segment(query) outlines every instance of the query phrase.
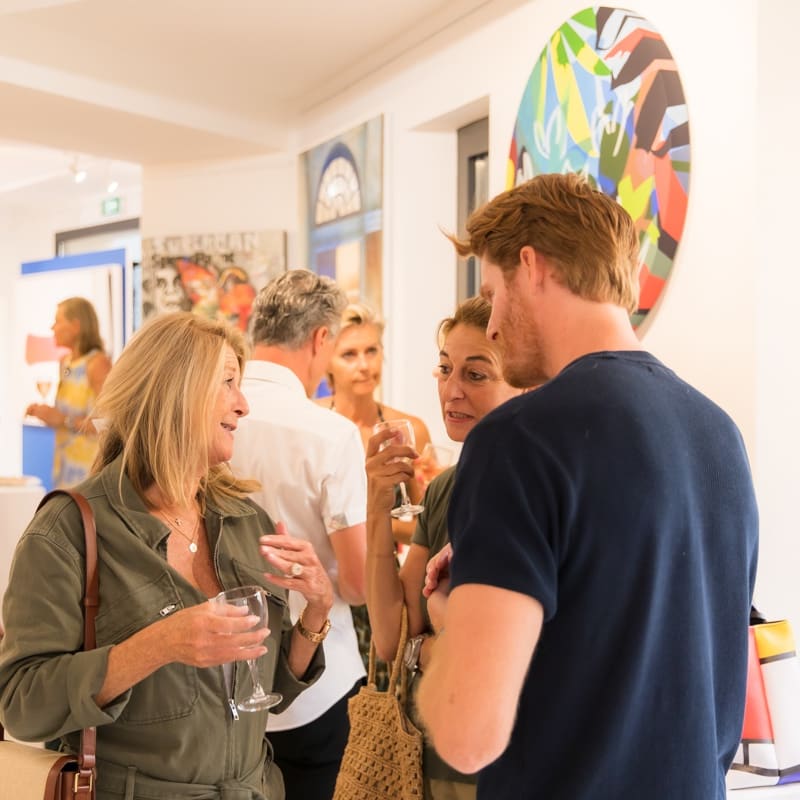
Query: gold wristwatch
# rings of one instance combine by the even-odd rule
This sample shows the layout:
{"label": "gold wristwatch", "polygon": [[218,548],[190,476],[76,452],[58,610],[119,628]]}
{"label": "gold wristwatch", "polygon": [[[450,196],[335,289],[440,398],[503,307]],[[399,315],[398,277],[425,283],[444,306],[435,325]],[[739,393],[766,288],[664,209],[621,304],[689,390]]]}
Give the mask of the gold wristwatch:
{"label": "gold wristwatch", "polygon": [[330,619],[326,619],[321,630],[318,632],[314,632],[307,629],[303,623],[303,613],[302,611],[296,624],[298,632],[305,638],[315,644],[321,643],[326,637],[331,627]]}

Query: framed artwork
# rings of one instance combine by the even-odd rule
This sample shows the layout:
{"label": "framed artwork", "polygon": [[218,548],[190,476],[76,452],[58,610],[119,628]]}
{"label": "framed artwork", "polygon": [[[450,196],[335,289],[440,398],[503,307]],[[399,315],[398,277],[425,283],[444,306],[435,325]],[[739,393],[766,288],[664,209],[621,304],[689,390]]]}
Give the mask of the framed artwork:
{"label": "framed artwork", "polygon": [[284,231],[257,231],[250,232],[173,236],[143,239],[142,246],[141,284],[141,315],[142,321],[165,311],[188,310],[212,318],[224,318],[246,332],[253,300],[260,288],[286,269],[286,239]]}
{"label": "framed artwork", "polygon": [[654,306],[669,277],[682,234],[687,210],[690,166],[690,141],[687,105],[677,67],[664,40],[649,21],[634,11],[618,7],[595,6],[582,10],[563,23],[550,38],[538,58],[523,93],[513,133],[507,165],[507,188],[516,185],[540,173],[583,172],[598,188],[615,198],[631,214],[640,235],[640,306],[631,318],[635,328],[642,324]]}
{"label": "framed artwork", "polygon": [[382,314],[382,201],[383,125],[382,117],[377,117],[302,154],[303,186],[309,265],[310,269],[335,279],[352,300],[361,300]]}

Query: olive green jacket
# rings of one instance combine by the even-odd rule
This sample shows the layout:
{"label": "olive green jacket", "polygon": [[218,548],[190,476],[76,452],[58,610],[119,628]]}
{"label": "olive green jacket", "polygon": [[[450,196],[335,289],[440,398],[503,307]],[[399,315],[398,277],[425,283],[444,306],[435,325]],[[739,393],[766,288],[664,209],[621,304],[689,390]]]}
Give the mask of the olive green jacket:
{"label": "olive green jacket", "polygon": [[[71,749],[76,750],[80,728],[97,726],[98,800],[123,797],[129,766],[137,769],[148,797],[160,797],[160,781],[171,782],[163,796],[281,800],[282,789],[267,793],[264,766],[268,751],[264,736],[267,713],[232,712],[236,701],[252,689],[245,662],[235,663],[232,692],[227,689],[222,667],[201,669],[178,663],[167,664],[101,709],[93,700],[104,681],[110,648],[139,630],[180,609],[207,601],[205,596],[166,563],[167,527],[151,516],[125,476],[120,486],[119,460],[77,487],[92,505],[97,523],[100,606],[96,622],[97,649],[83,653],[84,541],[78,508],[67,496],[54,497],[34,517],[17,546],[3,603],[4,637],[0,643],[0,718],[11,735],[28,742],[62,737]],[[278,713],[320,676],[325,664],[321,646],[302,682],[293,677],[286,661],[292,630],[284,590],[268,584],[263,573],[269,569],[258,550],[258,536],[275,530],[271,520],[261,508],[248,500],[238,501],[235,513],[224,513],[208,505],[205,522],[217,577],[223,588],[249,584],[262,585],[268,593],[270,634],[267,654],[258,661],[263,685],[284,694]]]}

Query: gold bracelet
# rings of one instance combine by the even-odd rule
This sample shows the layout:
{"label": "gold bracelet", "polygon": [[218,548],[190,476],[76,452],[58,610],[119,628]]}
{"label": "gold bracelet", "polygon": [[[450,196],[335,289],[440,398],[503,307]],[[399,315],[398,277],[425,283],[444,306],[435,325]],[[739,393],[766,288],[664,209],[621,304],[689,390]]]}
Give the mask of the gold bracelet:
{"label": "gold bracelet", "polygon": [[303,623],[303,614],[305,609],[302,610],[296,625],[296,627],[299,633],[305,638],[315,644],[321,643],[326,637],[331,627],[330,619],[326,619],[320,631],[318,632],[314,632],[307,629]]}

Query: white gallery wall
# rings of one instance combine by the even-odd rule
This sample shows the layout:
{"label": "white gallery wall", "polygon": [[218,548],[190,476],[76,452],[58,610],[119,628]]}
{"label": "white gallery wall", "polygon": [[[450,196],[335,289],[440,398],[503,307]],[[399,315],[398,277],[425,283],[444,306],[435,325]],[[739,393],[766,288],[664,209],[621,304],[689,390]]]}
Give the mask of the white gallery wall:
{"label": "white gallery wall", "polygon": [[[794,462],[798,447],[793,401],[800,384],[789,344],[796,338],[792,308],[799,280],[787,234],[797,228],[795,190],[799,170],[790,151],[799,113],[791,71],[780,64],[792,32],[800,27],[800,10],[794,0],[713,0],[707,2],[641,0],[627,4],[650,19],[662,33],[680,69],[690,115],[692,162],[688,217],[672,276],[642,335],[645,346],[726,409],[741,427],[754,469],[762,516],[762,549],[756,600],[770,616],[787,615],[800,623],[800,595],[793,590],[800,552],[795,533]],[[456,218],[456,129],[489,111],[491,193],[504,189],[508,147],[521,93],[539,53],[556,26],[589,3],[533,0],[464,38],[428,42],[423,55],[410,53],[306,115],[285,155],[244,161],[142,169],[142,236],[279,227],[288,233],[290,267],[304,266],[298,203],[298,154],[376,115],[384,115],[384,311],[387,319],[384,397],[389,403],[426,419],[436,440],[445,442],[431,372],[436,360],[434,327],[455,303],[455,259],[439,228],[453,230]],[[40,250],[18,254],[18,261],[48,256]],[[0,238],[3,276],[10,266]]]}
{"label": "white gallery wall", "polygon": [[[556,0],[538,0],[518,9],[402,72],[333,100],[310,119],[300,133],[301,150],[378,113],[386,116],[385,200],[387,225],[385,310],[388,318],[391,398],[402,408],[419,408],[429,420],[438,414],[430,378],[435,321],[452,308],[454,297],[454,261],[451,247],[436,228],[454,229],[456,212],[454,195],[455,131],[433,134],[426,132],[448,114],[461,125],[458,111],[488,97],[492,194],[505,188],[506,156],[521,94],[536,59],[548,37],[566,17],[584,6]],[[635,4],[660,29],[680,68],[689,107],[692,143],[692,168],[688,220],[673,274],[643,338],[648,347],[724,406],[737,420],[752,452],[755,432],[754,273],[743,267],[751,262],[755,163],[743,156],[755,147],[755,1],[702,6],[683,0],[669,5],[652,0]],[[709,68],[709,43],[723,40],[736,56],[735,75]],[[730,363],[730,352],[738,354],[736,367]]]}
{"label": "white gallery wall", "polygon": [[4,288],[0,294],[0,386],[0,440],[4,444],[0,449],[0,475],[17,475],[21,472],[22,424],[19,408],[25,387],[15,386],[12,378],[14,357],[12,349],[18,316],[22,310],[15,308],[15,283],[22,262],[52,257],[54,253],[54,232],[49,219],[42,219],[16,207],[0,204],[0,284]]}
{"label": "white gallery wall", "polygon": [[[15,340],[14,333],[28,319],[29,311],[15,304],[15,285],[23,262],[49,259],[55,257],[55,234],[59,232],[104,224],[114,220],[103,216],[101,210],[102,195],[94,196],[74,205],[62,200],[57,203],[48,202],[36,193],[29,193],[0,195],[0,335],[0,443],[0,475],[13,475],[21,473],[22,457],[22,414],[27,403],[38,399],[28,386],[19,386],[19,367],[13,363],[17,355],[12,349]],[[138,217],[141,212],[141,193],[137,187],[121,193],[124,219]]]}
{"label": "white gallery wall", "polygon": [[[754,347],[756,354],[755,390],[756,424],[755,468],[761,518],[762,541],[756,601],[771,615],[789,615],[798,631],[800,624],[800,592],[797,588],[800,563],[800,521],[798,482],[798,458],[800,454],[800,427],[797,410],[800,393],[800,361],[796,355],[799,335],[797,305],[800,294],[800,261],[794,241],[800,227],[800,202],[798,198],[800,171],[796,150],[797,132],[800,128],[800,105],[797,101],[797,79],[786,55],[795,51],[794,33],[800,28],[800,5],[793,0],[758,0],[758,73],[757,102],[753,113],[757,121],[757,138],[749,157],[756,170],[756,186],[751,196],[747,188],[733,184],[730,191],[752,211],[753,223],[747,234],[752,238],[752,260],[739,265],[741,271],[754,277],[756,288],[753,300],[757,319]],[[741,232],[731,225],[725,232],[735,244],[741,241]],[[734,371],[738,362],[738,353],[732,349],[727,357]]]}
{"label": "white gallery wall", "polygon": [[[791,73],[778,63],[790,45],[779,46],[800,23],[798,6],[789,0],[742,0],[701,4],[687,0],[641,0],[632,5],[661,31],[679,66],[690,113],[692,162],[688,218],[672,276],[642,335],[645,346],[730,412],[742,431],[753,466],[762,513],[762,547],[756,601],[769,616],[788,616],[800,622],[800,594],[793,590],[800,552],[794,519],[793,464],[800,434],[791,432],[799,368],[786,363],[784,343],[793,339],[790,308],[799,279],[781,232],[793,230],[797,168],[789,153],[798,113]],[[386,120],[385,199],[387,225],[384,306],[389,323],[387,379],[390,401],[433,422],[439,414],[430,374],[435,356],[432,338],[433,325],[454,303],[454,267],[451,249],[435,227],[454,228],[455,127],[468,122],[459,112],[488,97],[492,194],[504,189],[508,147],[522,89],[547,38],[567,17],[587,4],[537,0],[486,26],[481,32],[453,44],[401,71],[381,75],[310,114],[300,134],[300,151],[381,112]]]}
{"label": "white gallery wall", "polygon": [[293,153],[230,161],[216,161],[203,164],[173,165],[144,168],[142,178],[143,215],[141,222],[142,237],[257,230],[268,228],[285,230],[294,235],[299,220],[297,161]]}

